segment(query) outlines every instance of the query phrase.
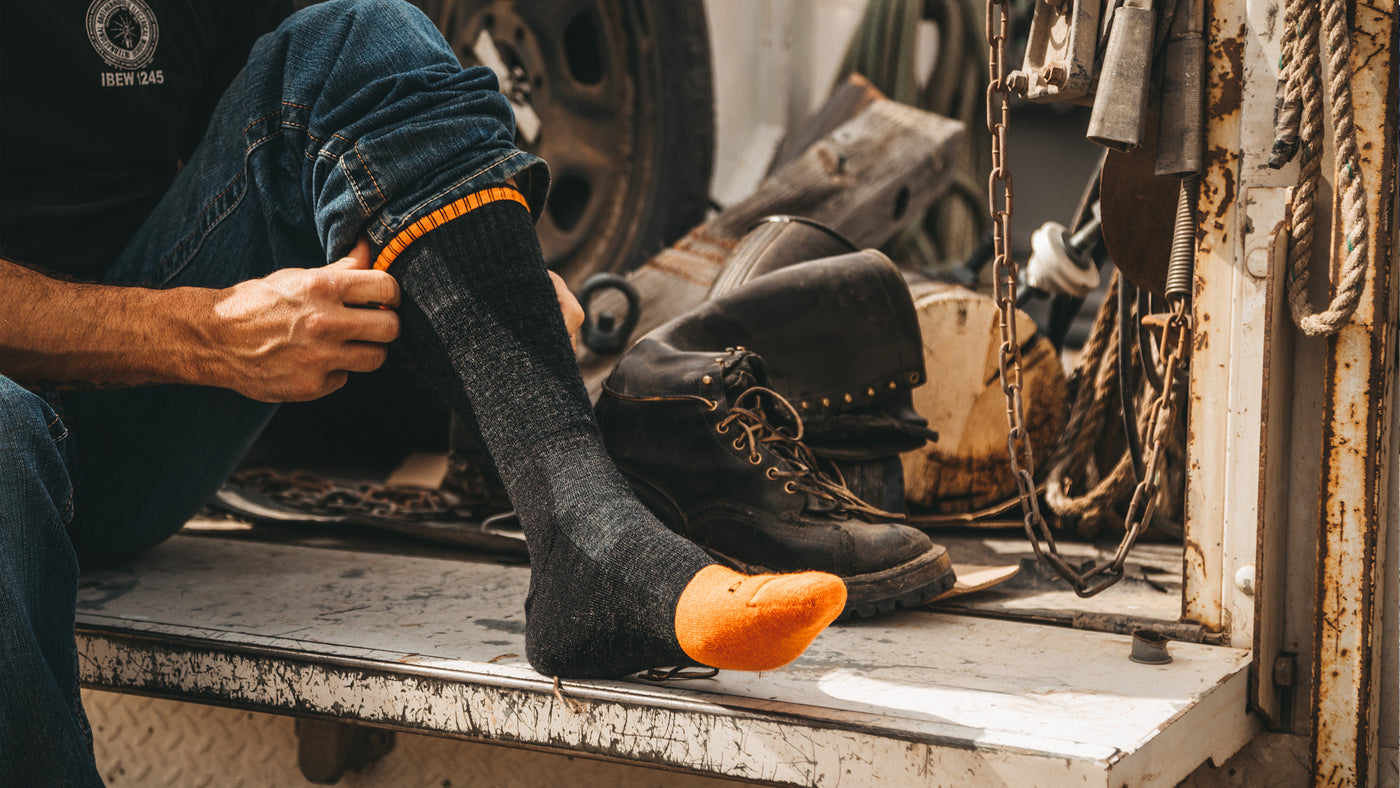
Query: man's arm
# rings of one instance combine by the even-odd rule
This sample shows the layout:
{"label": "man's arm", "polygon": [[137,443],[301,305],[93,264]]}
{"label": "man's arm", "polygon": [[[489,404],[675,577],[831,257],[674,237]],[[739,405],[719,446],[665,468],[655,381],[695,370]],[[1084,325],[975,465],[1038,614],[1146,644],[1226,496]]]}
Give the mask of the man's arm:
{"label": "man's arm", "polygon": [[224,289],[194,288],[155,289],[110,286],[58,280],[0,259],[0,373],[30,387],[64,388],[179,383],[225,387],[265,402],[312,400],[342,387],[350,372],[378,369],[387,354],[385,344],[398,336],[399,287],[389,274],[370,269],[368,244],[362,242],[347,258],[317,269],[286,269]]}

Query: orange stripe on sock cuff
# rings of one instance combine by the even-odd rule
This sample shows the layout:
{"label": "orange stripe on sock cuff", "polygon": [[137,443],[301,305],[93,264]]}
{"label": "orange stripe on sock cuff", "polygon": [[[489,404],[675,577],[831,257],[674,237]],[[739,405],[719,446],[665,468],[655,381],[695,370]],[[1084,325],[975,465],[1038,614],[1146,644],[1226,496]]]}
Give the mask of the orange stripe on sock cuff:
{"label": "orange stripe on sock cuff", "polygon": [[400,232],[381,250],[374,265],[374,269],[387,271],[397,257],[415,241],[429,231],[485,205],[501,201],[514,201],[529,209],[528,204],[520,192],[510,187],[496,186],[475,192],[446,205],[422,217]]}

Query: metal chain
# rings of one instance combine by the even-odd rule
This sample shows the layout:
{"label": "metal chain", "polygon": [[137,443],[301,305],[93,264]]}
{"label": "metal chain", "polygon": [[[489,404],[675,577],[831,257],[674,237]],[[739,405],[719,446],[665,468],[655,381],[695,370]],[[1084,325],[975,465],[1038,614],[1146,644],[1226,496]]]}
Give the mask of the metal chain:
{"label": "metal chain", "polygon": [[249,469],[235,474],[229,481],[236,486],[258,491],[275,501],[298,511],[325,516],[361,515],[405,522],[461,521],[481,519],[484,509],[476,502],[464,500],[462,496],[443,491],[403,485],[395,486],[365,482],[341,482],[300,471],[284,473],[269,469]]}
{"label": "metal chain", "polygon": [[1081,572],[1060,555],[1050,528],[1042,513],[1034,479],[1034,458],[1024,414],[1021,353],[1016,320],[1017,265],[1010,253],[1010,220],[1015,196],[1006,151],[1010,93],[1006,64],[1006,48],[1010,24],[1010,0],[987,0],[985,31],[990,50],[987,98],[987,126],[992,138],[992,167],[988,185],[988,204],[993,226],[993,275],[1001,338],[998,360],[1008,419],[1008,455],[1021,503],[1024,529],[1036,555],[1070,583],[1079,597],[1093,596],[1123,579],[1125,559],[1154,513],[1166,444],[1174,426],[1179,391],[1184,385],[1190,326],[1187,299],[1175,298],[1162,336],[1164,385],[1150,406],[1146,432],[1151,446],[1143,478],[1138,480],[1124,520],[1125,533],[1111,560],[1100,562]]}

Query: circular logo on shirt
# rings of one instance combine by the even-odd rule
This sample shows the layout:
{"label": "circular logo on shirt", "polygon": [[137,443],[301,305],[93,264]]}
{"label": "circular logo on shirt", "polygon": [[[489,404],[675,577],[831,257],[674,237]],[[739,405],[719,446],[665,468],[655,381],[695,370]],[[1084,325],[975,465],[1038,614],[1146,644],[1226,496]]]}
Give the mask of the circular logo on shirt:
{"label": "circular logo on shirt", "polygon": [[88,37],[99,55],[110,65],[116,68],[134,70],[144,68],[152,60],[158,41],[158,25],[154,14],[144,0],[94,0],[87,11],[86,26]]}

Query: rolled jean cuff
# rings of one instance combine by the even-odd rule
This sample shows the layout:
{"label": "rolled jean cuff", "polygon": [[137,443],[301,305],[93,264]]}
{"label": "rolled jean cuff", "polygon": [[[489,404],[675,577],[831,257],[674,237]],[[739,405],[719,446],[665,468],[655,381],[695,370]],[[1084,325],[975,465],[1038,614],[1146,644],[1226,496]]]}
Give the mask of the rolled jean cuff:
{"label": "rolled jean cuff", "polygon": [[[374,258],[378,259],[392,241],[402,236],[419,223],[472,195],[492,186],[498,186],[514,180],[514,188],[521,194],[533,220],[538,221],[543,210],[549,187],[550,175],[544,161],[524,151],[509,150],[496,157],[488,164],[453,182],[446,187],[424,196],[413,206],[394,215],[382,210],[377,220],[365,223],[364,232],[370,243]],[[356,167],[350,164],[356,157],[346,156],[347,174],[354,181],[362,177],[371,181],[376,178],[371,171],[355,172]]]}

